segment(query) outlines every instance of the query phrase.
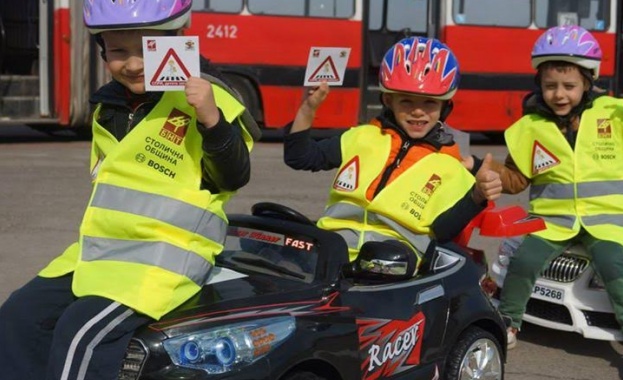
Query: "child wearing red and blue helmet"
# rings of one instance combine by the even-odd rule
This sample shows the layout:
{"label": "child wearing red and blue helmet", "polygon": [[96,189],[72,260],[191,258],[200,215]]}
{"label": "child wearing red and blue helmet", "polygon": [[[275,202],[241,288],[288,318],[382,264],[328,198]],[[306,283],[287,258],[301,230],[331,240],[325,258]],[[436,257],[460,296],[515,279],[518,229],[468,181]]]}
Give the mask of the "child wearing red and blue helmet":
{"label": "child wearing red and blue helmet", "polygon": [[328,95],[329,88],[325,82],[311,91],[301,105],[291,126],[284,139],[284,161],[294,169],[312,171],[338,169],[324,214],[318,221],[319,227],[342,233],[349,247],[350,257],[353,261],[364,244],[369,241],[399,240],[417,252],[425,252],[431,238],[444,242],[452,240],[486,205],[486,200],[497,198],[501,190],[498,176],[484,165],[475,178],[461,165],[458,147],[454,143],[450,134],[444,132],[444,121],[451,109],[451,99],[459,85],[459,70],[457,60],[449,48],[437,40],[420,37],[411,37],[399,41],[387,51],[384,57],[379,77],[384,108],[381,114],[368,124],[352,127],[341,135],[319,141],[310,138],[310,129],[317,109]]}
{"label": "child wearing red and blue helmet", "polygon": [[94,104],[91,170],[93,193],[81,224],[79,239],[28,283],[14,292],[0,308],[0,377],[4,380],[78,379],[117,380],[128,344],[136,328],[159,318],[196,294],[210,275],[215,257],[223,248],[227,220],[222,206],[237,190],[248,182],[250,174],[249,151],[252,145],[248,124],[243,121],[244,107],[221,81],[211,76],[188,78],[183,91],[145,91],[142,36],[177,35],[190,19],[192,0],[84,0],[84,21],[90,32],[96,35],[113,80],[98,90],[90,99]]}
{"label": "child wearing red and blue helmet", "polygon": [[495,162],[492,167],[501,174],[504,192],[514,194],[530,187],[530,213],[545,219],[547,229],[526,236],[511,260],[503,286],[499,308],[502,314],[510,318],[511,322],[508,332],[508,349],[516,345],[516,335],[521,325],[523,315],[537,277],[566,247],[580,240],[590,252],[595,269],[602,279],[611,300],[619,324],[623,327],[623,181],[623,101],[594,92],[594,80],[598,78],[602,54],[598,41],[586,30],[578,26],[551,27],[538,38],[531,53],[533,67],[537,70],[536,76],[537,90],[527,96],[524,102],[524,116],[504,132],[509,154],[504,165]]}

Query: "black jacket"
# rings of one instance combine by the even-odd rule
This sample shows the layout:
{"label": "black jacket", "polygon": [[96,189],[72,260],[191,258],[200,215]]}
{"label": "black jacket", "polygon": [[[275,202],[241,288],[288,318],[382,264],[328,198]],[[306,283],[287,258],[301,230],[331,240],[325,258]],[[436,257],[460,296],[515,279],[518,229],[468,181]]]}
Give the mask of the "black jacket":
{"label": "black jacket", "polygon": [[[203,138],[203,163],[202,187],[214,193],[236,190],[247,184],[250,178],[250,160],[248,150],[240,132],[240,128],[227,122],[221,113],[220,120],[216,126],[208,128],[199,123],[197,127]],[[99,89],[91,96],[90,101],[94,106],[101,103],[102,107],[97,121],[105,128],[120,142],[153,108],[162,96],[164,92],[147,92],[141,95],[133,94],[118,82],[113,80]]]}

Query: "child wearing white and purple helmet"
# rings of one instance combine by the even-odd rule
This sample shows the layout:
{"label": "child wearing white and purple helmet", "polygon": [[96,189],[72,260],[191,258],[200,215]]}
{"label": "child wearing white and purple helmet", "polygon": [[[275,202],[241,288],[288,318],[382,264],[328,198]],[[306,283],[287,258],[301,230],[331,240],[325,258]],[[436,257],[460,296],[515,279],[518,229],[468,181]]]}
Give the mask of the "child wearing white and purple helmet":
{"label": "child wearing white and purple helmet", "polygon": [[594,82],[598,77],[602,54],[598,41],[586,30],[577,26],[552,27],[541,35],[535,44],[532,53],[532,65],[537,71],[536,78],[537,90],[527,96],[524,102],[524,116],[504,132],[509,153],[504,164],[494,163],[492,168],[500,173],[504,192],[514,194],[530,187],[530,213],[545,220],[547,229],[526,236],[511,260],[503,286],[499,308],[500,312],[511,320],[508,335],[508,349],[516,345],[516,335],[537,277],[567,246],[577,241],[582,242],[592,256],[593,265],[603,281],[612,303],[619,324],[623,327],[623,180],[623,101],[594,92]]}
{"label": "child wearing white and purple helmet", "polygon": [[318,141],[311,138],[310,131],[316,111],[328,95],[329,88],[325,82],[310,92],[301,105],[284,139],[284,161],[294,169],[312,171],[338,169],[329,193],[329,200],[323,216],[318,221],[318,227],[338,232],[344,237],[352,260],[369,244],[387,240],[393,243],[399,241],[412,252],[425,252],[432,238],[445,243],[456,237],[470,220],[486,207],[486,200],[496,198],[501,191],[498,175],[483,166],[475,178],[461,165],[459,151],[450,134],[444,131],[444,121],[451,109],[451,100],[458,87],[460,73],[457,60],[451,50],[438,40],[421,37],[411,37],[399,41],[386,52],[379,76],[384,108],[381,114],[367,124],[350,128],[340,136]]}
{"label": "child wearing white and purple helmet", "polygon": [[223,248],[227,221],[223,206],[236,191],[248,182],[250,175],[251,122],[236,94],[215,76],[189,77],[183,91],[149,92],[145,90],[142,36],[178,35],[190,19],[192,0],[84,0],[84,22],[102,48],[102,55],[113,79],[93,94],[90,101],[94,104],[91,167],[93,192],[80,227],[79,239],[28,283],[14,292],[0,308],[0,377],[4,380],[89,380],[116,380],[130,339],[137,328],[166,314],[196,294],[211,274],[215,257]]}

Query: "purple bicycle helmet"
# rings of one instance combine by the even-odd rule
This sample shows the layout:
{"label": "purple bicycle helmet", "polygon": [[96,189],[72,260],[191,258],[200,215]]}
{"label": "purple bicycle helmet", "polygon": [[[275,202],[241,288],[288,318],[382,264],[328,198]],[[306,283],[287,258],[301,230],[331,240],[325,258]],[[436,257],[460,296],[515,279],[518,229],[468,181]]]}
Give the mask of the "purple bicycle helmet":
{"label": "purple bicycle helmet", "polygon": [[95,34],[105,31],[115,30],[136,29],[175,30],[188,25],[190,18],[190,11],[192,4],[192,0],[84,0],[83,12],[84,22],[90,33]]}
{"label": "purple bicycle helmet", "polygon": [[540,64],[549,61],[563,61],[572,63],[587,69],[592,70],[594,79],[598,79],[600,65],[602,57],[602,51],[597,40],[588,31],[581,27],[577,26],[557,26],[549,29],[542,34],[535,43],[532,51],[531,58],[533,68],[537,69]]}
{"label": "purple bicycle helmet", "polygon": [[397,92],[415,94],[445,100],[452,98],[458,87],[460,76],[457,58],[448,47],[436,39],[421,37],[410,37],[401,40],[390,48],[384,56],[379,74],[379,82],[382,92]]}

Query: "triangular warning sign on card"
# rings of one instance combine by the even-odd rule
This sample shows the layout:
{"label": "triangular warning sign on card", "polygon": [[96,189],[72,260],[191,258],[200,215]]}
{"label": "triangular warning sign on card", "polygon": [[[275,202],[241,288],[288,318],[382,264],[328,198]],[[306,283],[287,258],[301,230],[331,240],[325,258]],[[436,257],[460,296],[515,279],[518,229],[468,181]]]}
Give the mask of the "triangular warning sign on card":
{"label": "triangular warning sign on card", "polygon": [[535,175],[540,173],[550,168],[560,164],[560,160],[553,154],[537,141],[535,141],[533,146],[532,161],[532,174]]}
{"label": "triangular warning sign on card", "polygon": [[359,157],[357,155],[347,163],[337,175],[333,185],[333,189],[344,191],[354,191],[358,186],[359,161]]}
{"label": "triangular warning sign on card", "polygon": [[190,76],[189,72],[173,48],[170,48],[165,55],[161,63],[155,73],[150,83],[153,86],[165,86],[170,85],[175,86],[184,85]]}
{"label": "triangular warning sign on card", "polygon": [[337,72],[336,68],[331,56],[328,56],[313,72],[307,82],[320,82],[324,81],[329,82],[339,82],[340,80],[339,76]]}

